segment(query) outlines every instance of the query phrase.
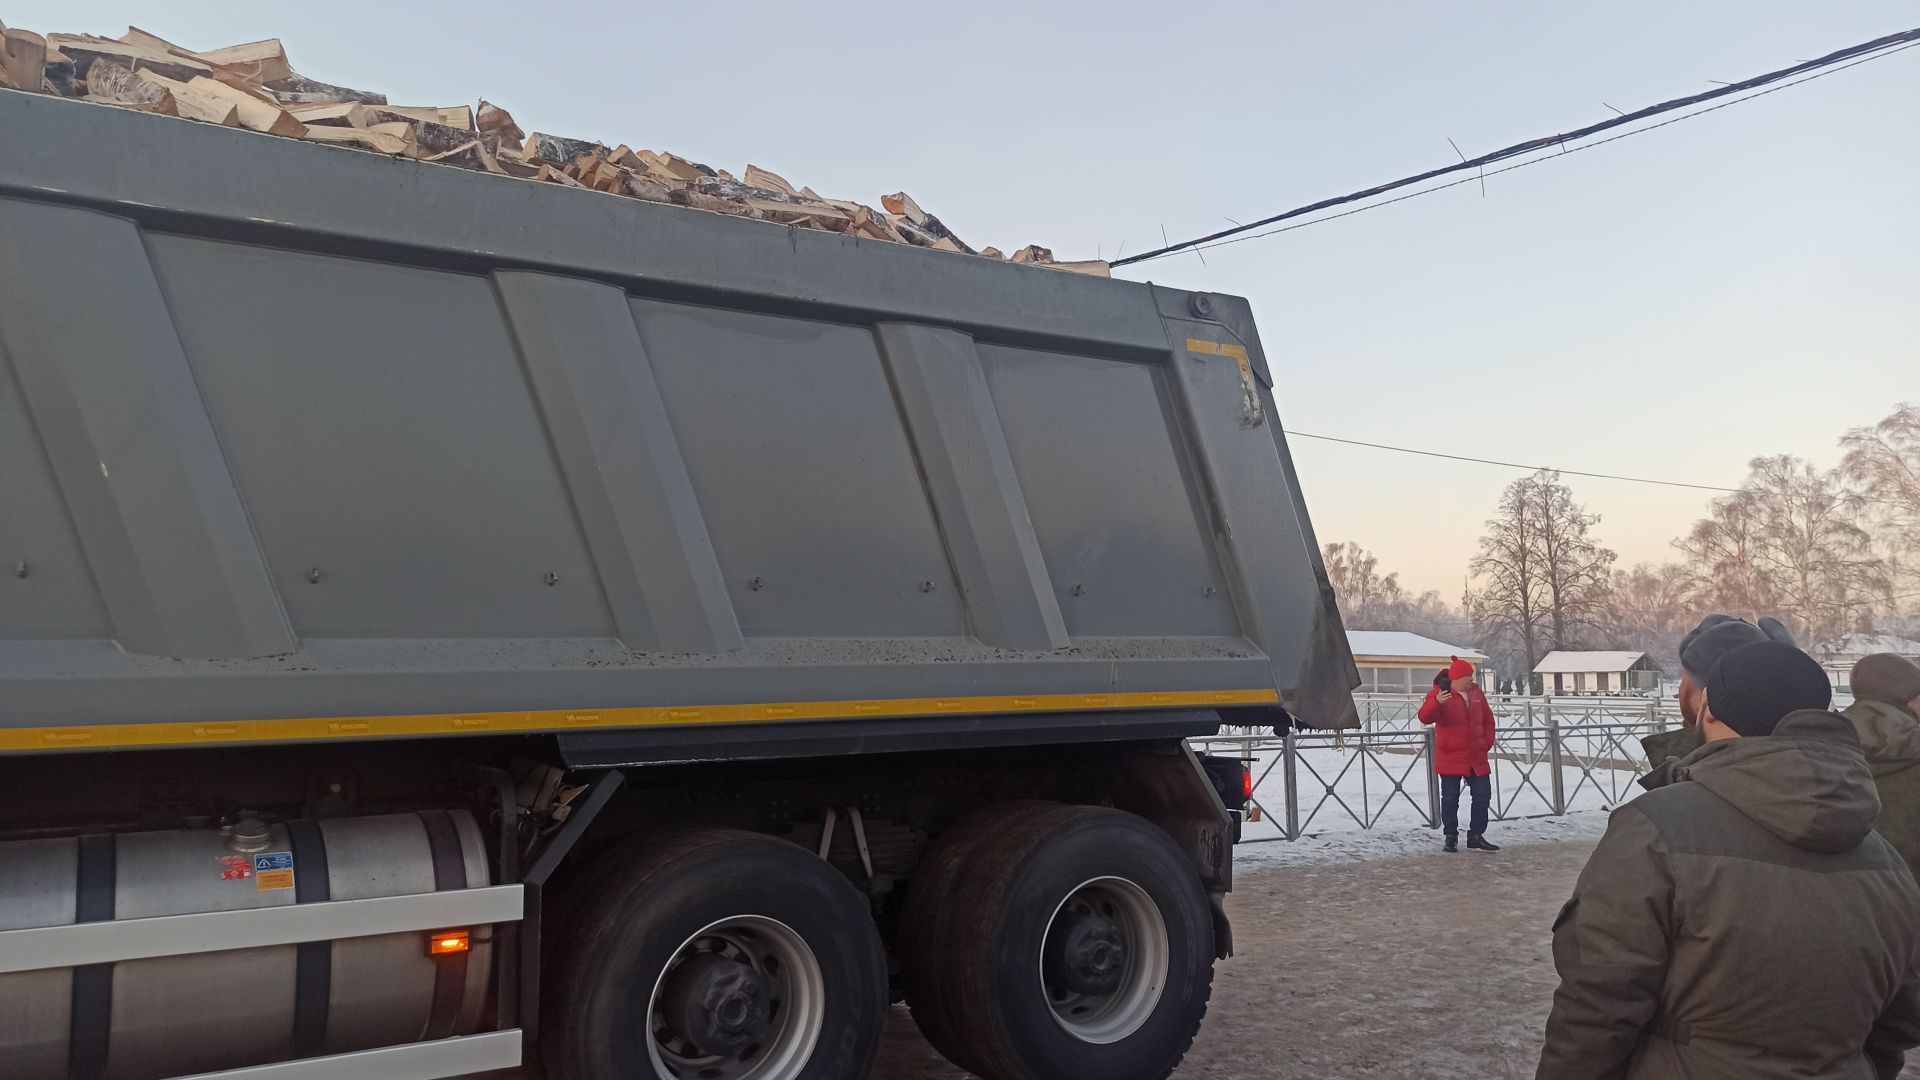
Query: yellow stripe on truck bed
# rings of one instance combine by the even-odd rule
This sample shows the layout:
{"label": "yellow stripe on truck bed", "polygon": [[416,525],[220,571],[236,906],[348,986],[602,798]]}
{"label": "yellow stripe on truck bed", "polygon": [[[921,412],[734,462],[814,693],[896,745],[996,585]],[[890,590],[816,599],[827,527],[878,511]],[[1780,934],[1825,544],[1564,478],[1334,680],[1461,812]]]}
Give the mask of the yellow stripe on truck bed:
{"label": "yellow stripe on truck bed", "polygon": [[589,710],[558,710],[349,717],[37,727],[0,730],[0,753],[84,749],[283,742],[488,733],[531,733],[695,724],[723,724],[953,715],[1094,711],[1151,708],[1277,705],[1278,693],[1271,689],[1182,692],[1145,692],[990,696],[748,704],[624,707]]}

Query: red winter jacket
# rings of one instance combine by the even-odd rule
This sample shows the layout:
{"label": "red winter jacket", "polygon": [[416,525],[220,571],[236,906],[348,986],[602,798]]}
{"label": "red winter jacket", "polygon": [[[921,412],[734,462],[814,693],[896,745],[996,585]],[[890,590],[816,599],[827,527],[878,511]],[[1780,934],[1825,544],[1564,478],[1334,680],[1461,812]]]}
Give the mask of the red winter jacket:
{"label": "red winter jacket", "polygon": [[1495,743],[1495,720],[1490,706],[1482,690],[1475,684],[1463,692],[1455,692],[1445,705],[1438,701],[1439,687],[1431,688],[1417,714],[1421,723],[1435,726],[1435,771],[1438,775],[1471,776],[1490,776],[1489,753]]}

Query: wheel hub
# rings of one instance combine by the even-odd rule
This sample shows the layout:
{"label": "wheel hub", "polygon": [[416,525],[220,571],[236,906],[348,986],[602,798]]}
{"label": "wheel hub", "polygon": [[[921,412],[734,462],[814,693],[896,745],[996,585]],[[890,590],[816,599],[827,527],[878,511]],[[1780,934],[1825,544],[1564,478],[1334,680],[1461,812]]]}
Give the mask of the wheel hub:
{"label": "wheel hub", "polygon": [[674,1034],[709,1054],[732,1056],[746,1053],[766,1041],[772,1027],[773,1011],[767,980],[751,966],[718,954],[704,953],[692,956],[679,966],[668,982],[662,1011],[665,1021]]}
{"label": "wheel hub", "polygon": [[1108,994],[1120,988],[1126,970],[1128,949],[1124,933],[1112,920],[1091,912],[1064,912],[1046,938],[1045,972],[1048,982],[1079,994]]}

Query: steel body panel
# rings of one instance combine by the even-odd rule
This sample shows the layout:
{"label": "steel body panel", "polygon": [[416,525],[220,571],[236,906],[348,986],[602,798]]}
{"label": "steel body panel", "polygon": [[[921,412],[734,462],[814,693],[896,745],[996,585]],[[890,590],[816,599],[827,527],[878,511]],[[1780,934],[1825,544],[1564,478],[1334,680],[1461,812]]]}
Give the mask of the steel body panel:
{"label": "steel body panel", "polygon": [[[1059,713],[1142,707],[1143,693],[1189,709],[1209,693],[1293,695],[1343,658],[1327,655],[1328,600],[1245,304],[1191,294],[799,230],[27,95],[0,93],[0,125],[39,151],[0,164],[0,481],[27,513],[0,517],[0,569],[26,563],[26,577],[0,575],[0,750],[281,741],[271,722],[309,721],[303,739],[570,729],[576,725],[738,722],[950,711],[986,712],[1039,695],[1072,696]],[[107,275],[65,249],[76,236],[113,255]]]}

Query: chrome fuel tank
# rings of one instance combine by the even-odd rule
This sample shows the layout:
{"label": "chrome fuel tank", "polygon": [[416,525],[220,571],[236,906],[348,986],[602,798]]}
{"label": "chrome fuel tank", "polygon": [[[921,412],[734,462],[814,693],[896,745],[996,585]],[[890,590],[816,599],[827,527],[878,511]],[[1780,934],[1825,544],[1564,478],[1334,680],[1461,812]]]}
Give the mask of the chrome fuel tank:
{"label": "chrome fuel tank", "polygon": [[[490,934],[482,932],[464,954],[430,956],[427,933],[405,933],[0,974],[0,1073],[14,1080],[59,1080],[79,1074],[107,1080],[146,1080],[472,1033],[481,1023],[491,964]],[[369,899],[491,885],[484,837],[466,811],[429,812],[281,823],[242,820],[237,826],[0,843],[0,930],[253,909],[319,901]]]}

